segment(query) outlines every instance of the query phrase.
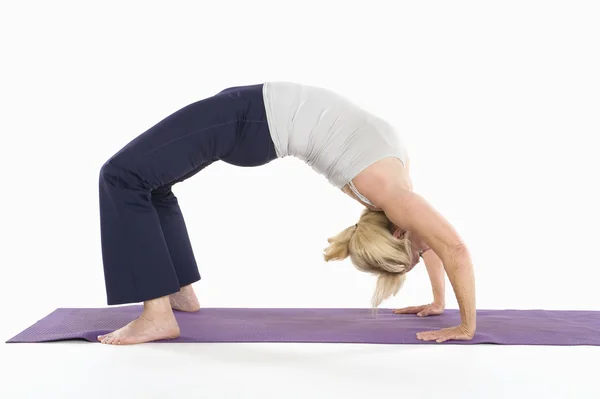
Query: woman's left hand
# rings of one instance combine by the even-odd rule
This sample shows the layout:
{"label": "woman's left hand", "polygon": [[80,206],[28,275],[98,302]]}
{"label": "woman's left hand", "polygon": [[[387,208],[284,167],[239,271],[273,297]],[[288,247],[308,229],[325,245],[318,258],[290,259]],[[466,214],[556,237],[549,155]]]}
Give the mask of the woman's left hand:
{"label": "woman's left hand", "polygon": [[436,341],[437,343],[441,343],[450,340],[470,340],[474,338],[475,331],[463,325],[459,325],[459,326],[430,331],[422,332],[417,333],[417,339],[425,341]]}
{"label": "woman's left hand", "polygon": [[440,315],[444,312],[445,305],[441,303],[432,302],[434,303],[426,305],[406,307],[404,308],[394,310],[393,313],[398,314],[415,314],[420,317]]}

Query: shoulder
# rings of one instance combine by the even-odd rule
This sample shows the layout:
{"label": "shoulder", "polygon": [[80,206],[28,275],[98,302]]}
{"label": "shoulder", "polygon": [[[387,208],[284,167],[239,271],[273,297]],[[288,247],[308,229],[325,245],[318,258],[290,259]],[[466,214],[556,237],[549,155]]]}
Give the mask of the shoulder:
{"label": "shoulder", "polygon": [[408,161],[406,167],[398,158],[388,157],[375,162],[359,173],[352,181],[358,190],[379,208],[392,196],[396,197],[405,193],[412,192],[412,181],[410,175]]}

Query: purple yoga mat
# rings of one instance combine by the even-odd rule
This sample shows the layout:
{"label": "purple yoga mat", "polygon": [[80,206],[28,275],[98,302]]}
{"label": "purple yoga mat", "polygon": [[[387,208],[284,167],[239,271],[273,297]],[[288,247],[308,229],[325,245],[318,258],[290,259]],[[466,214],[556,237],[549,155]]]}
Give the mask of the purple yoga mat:
{"label": "purple yoga mat", "polygon": [[[369,309],[267,309],[207,308],[195,313],[175,312],[180,326],[181,338],[161,342],[278,342],[404,344],[425,343],[416,339],[416,332],[453,326],[459,324],[460,318],[457,310],[448,310],[440,316],[422,318],[411,315],[394,315],[390,309],[381,309],[375,317]],[[472,341],[450,341],[447,343],[470,344],[542,345],[600,345],[600,312],[588,311],[504,310],[478,310],[478,332]],[[80,339],[96,342],[97,336],[117,329],[137,317],[141,311],[141,306],[132,306],[92,309],[58,309],[7,342],[41,342]]]}

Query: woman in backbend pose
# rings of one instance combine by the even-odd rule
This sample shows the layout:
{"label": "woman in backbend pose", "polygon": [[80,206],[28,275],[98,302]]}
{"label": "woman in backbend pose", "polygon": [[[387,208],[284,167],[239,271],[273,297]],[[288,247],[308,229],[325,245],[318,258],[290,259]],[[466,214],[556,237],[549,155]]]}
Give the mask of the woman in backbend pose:
{"label": "woman in backbend pose", "polygon": [[398,292],[407,274],[423,255],[432,283],[435,303],[423,307],[407,308],[395,312],[401,313],[438,314],[443,310],[445,269],[458,300],[461,317],[460,326],[416,334],[419,339],[442,342],[449,339],[466,340],[473,338],[476,327],[474,274],[469,252],[454,228],[421,197],[413,192],[409,171],[409,159],[400,137],[387,123],[332,92],[319,88],[289,83],[266,83],[259,85],[231,88],[179,110],[134,139],[106,162],[100,171],[100,203],[102,250],[108,305],[144,302],[141,316],[122,328],[97,338],[105,344],[131,344],[178,337],[180,331],[172,310],[198,311],[199,304],[191,285],[200,277],[182,214],[172,190],[172,185],[187,179],[217,160],[244,167],[263,165],[277,158],[293,155],[303,160],[337,187],[366,207],[357,223],[328,240],[330,245],[325,251],[325,260],[339,260],[348,257],[358,269],[378,276],[373,302],[374,307]]}

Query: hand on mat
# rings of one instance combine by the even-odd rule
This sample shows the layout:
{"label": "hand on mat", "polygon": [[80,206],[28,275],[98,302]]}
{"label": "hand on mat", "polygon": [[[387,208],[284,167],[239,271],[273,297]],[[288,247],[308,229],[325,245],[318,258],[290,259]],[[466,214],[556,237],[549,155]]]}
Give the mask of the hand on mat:
{"label": "hand on mat", "polygon": [[434,341],[441,343],[450,340],[471,340],[474,336],[474,331],[472,331],[464,325],[454,327],[446,328],[439,330],[430,331],[422,332],[417,333],[417,339],[425,341]]}
{"label": "hand on mat", "polygon": [[415,314],[420,317],[431,316],[439,315],[443,313],[445,307],[443,304],[433,303],[432,304],[417,306],[412,306],[394,310],[394,314]]}

